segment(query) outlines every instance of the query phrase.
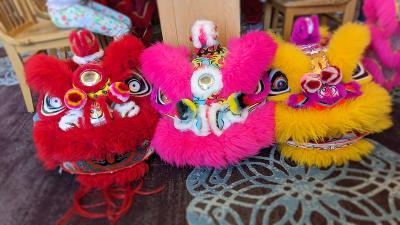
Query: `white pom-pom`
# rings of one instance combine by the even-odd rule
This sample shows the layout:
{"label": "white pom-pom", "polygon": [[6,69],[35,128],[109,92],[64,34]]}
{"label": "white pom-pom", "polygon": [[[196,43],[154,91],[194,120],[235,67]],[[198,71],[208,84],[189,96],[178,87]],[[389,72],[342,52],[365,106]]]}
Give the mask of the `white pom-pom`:
{"label": "white pom-pom", "polygon": [[217,45],[220,43],[217,41],[218,35],[215,24],[211,21],[205,20],[198,20],[193,24],[192,28],[192,32],[191,39],[193,44],[195,48],[206,48]]}

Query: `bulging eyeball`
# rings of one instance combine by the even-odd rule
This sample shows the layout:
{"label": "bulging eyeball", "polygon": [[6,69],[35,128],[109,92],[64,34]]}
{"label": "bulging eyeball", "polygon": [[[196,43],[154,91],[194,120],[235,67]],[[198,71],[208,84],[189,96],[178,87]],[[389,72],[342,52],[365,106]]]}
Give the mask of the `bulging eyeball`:
{"label": "bulging eyeball", "polygon": [[268,72],[269,79],[270,85],[270,91],[269,95],[272,96],[274,96],[290,92],[290,89],[287,77],[284,73],[278,70],[273,69],[269,71]]}
{"label": "bulging eyeball", "polygon": [[203,67],[201,68],[200,68],[194,72],[191,78],[191,86],[192,94],[196,97],[202,99],[206,99],[214,94],[219,93],[223,86],[221,73],[218,69],[211,67]]}

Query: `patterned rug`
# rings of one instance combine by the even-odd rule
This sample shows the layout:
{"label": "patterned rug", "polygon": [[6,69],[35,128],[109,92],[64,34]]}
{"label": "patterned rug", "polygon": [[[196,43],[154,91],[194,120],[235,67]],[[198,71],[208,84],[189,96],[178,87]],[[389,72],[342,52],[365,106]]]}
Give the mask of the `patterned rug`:
{"label": "patterned rug", "polygon": [[18,81],[15,75],[15,73],[8,57],[3,57],[1,58],[0,59],[0,86],[10,86],[18,84]]}
{"label": "patterned rug", "polygon": [[288,224],[400,224],[400,156],[382,145],[371,140],[376,147],[375,152],[361,161],[340,167],[333,166],[327,169],[320,169],[297,166],[283,159],[279,154],[276,147],[264,150],[262,154],[245,160],[240,164],[222,170],[203,168],[195,168],[188,177],[186,183],[187,189],[194,198],[187,208],[186,215],[189,225],[206,225],[223,224],[248,225]]}

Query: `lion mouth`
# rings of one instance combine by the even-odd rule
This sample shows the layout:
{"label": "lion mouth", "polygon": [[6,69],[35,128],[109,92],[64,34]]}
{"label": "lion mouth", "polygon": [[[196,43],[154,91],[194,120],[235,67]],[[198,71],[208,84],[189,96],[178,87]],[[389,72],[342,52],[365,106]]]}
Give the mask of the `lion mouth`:
{"label": "lion mouth", "polygon": [[310,141],[306,143],[297,143],[292,140],[287,141],[286,143],[290,146],[301,148],[311,149],[326,150],[333,150],[349,146],[355,143],[362,138],[367,135],[367,133],[351,132],[346,134],[339,137],[336,137],[326,138],[320,141]]}

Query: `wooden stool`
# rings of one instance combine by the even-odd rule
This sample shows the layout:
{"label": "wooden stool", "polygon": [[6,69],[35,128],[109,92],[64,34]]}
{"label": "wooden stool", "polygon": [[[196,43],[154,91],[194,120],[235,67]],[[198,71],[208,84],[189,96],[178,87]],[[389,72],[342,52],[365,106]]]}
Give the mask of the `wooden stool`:
{"label": "wooden stool", "polygon": [[182,45],[193,48],[189,38],[191,31],[191,27],[196,20],[204,19],[213,21],[217,26],[219,34],[219,38],[218,38],[222,45],[226,45],[230,37],[240,37],[240,0],[201,0],[203,1],[195,0],[159,0],[157,1],[162,33],[164,43],[175,45]]}
{"label": "wooden stool", "polygon": [[276,29],[278,24],[278,16],[280,12],[283,16],[283,37],[285,40],[289,40],[291,33],[293,24],[296,16],[308,15],[315,14],[327,14],[332,13],[343,12],[342,24],[343,23],[349,22],[353,21],[357,0],[271,0],[266,3],[264,22],[265,31],[269,28],[272,20],[272,24],[271,29]]}

